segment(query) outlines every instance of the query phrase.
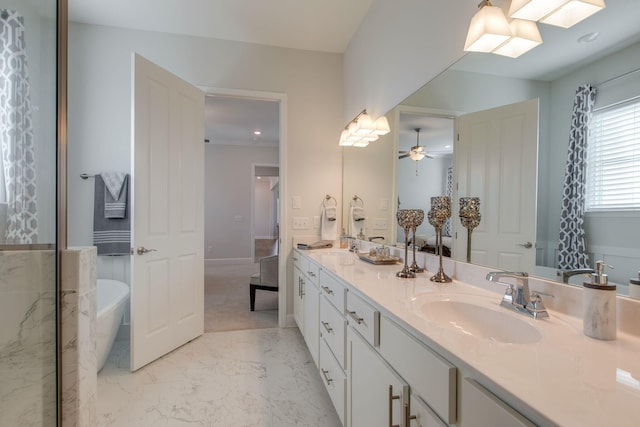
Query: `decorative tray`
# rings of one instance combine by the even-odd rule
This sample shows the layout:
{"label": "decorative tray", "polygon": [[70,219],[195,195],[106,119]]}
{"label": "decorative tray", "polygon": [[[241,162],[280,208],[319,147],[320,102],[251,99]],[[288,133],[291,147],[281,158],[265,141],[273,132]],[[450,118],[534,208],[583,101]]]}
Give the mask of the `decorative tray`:
{"label": "decorative tray", "polygon": [[361,253],[357,255],[360,259],[366,262],[377,265],[383,265],[396,264],[402,261],[400,258],[392,256],[385,257],[381,257],[373,255],[366,253]]}

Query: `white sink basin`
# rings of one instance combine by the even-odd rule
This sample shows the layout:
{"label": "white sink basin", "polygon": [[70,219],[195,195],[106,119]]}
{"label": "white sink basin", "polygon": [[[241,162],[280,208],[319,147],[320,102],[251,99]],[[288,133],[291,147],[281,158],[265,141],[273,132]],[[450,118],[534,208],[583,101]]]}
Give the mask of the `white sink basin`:
{"label": "white sink basin", "polygon": [[422,316],[428,319],[467,335],[479,338],[503,343],[520,344],[535,343],[541,339],[541,333],[524,318],[518,318],[519,314],[510,312],[499,307],[495,309],[471,303],[452,300],[434,300],[426,302],[419,307]]}

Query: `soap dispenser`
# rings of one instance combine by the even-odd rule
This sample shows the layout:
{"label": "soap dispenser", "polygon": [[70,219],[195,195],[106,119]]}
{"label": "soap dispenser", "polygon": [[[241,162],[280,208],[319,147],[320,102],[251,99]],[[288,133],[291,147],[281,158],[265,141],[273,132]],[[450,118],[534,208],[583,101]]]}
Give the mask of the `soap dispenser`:
{"label": "soap dispenser", "polygon": [[629,296],[632,298],[640,299],[640,271],[638,271],[638,278],[636,279],[630,279],[629,286]]}
{"label": "soap dispenser", "polygon": [[608,276],[602,272],[607,265],[602,261],[597,261],[595,272],[591,274],[591,281],[583,283],[583,331],[585,335],[598,339],[605,340],[612,340],[616,339],[616,285],[608,285]]}

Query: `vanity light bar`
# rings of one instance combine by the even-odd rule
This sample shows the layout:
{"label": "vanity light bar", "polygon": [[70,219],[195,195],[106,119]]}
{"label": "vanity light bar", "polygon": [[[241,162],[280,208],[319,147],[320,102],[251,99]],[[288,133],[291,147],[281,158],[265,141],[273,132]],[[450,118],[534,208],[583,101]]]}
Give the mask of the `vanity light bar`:
{"label": "vanity light bar", "polygon": [[379,136],[387,134],[390,130],[388,122],[385,116],[380,117],[375,121],[367,114],[366,109],[358,114],[345,128],[340,135],[339,146],[345,146],[366,147],[371,142],[377,140]]}

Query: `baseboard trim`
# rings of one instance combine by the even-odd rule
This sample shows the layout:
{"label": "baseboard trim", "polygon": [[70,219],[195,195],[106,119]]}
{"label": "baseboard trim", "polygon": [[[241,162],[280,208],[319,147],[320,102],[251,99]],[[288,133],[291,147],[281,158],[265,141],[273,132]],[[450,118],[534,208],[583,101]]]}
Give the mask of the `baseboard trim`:
{"label": "baseboard trim", "polygon": [[286,318],[284,327],[288,328],[293,327],[297,327],[297,323],[295,321],[293,314],[290,314],[286,315]]}

